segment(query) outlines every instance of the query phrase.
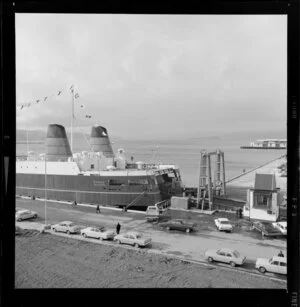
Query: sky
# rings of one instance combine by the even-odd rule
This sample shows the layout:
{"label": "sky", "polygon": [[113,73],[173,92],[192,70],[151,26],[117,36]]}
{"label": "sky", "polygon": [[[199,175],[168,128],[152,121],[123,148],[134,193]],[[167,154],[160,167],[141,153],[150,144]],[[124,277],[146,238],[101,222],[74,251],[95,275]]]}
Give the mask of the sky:
{"label": "sky", "polygon": [[[98,124],[107,128],[109,134],[130,139],[141,139],[211,136],[245,132],[274,131],[286,132],[287,82],[287,18],[283,15],[156,15],[64,14],[16,14],[16,79],[17,101],[17,129],[46,129],[48,124],[63,124],[68,131],[71,125],[72,95],[69,88],[73,83],[78,97],[74,102],[74,111],[76,119],[73,123],[75,129],[89,131],[92,125]],[[19,107],[29,102],[31,107]],[[64,91],[58,96],[59,89]]]}

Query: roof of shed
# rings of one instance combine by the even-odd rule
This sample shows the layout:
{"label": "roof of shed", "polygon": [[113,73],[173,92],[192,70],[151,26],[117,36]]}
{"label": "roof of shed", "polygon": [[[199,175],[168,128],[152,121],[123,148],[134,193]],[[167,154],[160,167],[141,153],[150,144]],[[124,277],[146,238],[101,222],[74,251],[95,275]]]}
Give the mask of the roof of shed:
{"label": "roof of shed", "polygon": [[272,191],[276,190],[276,179],[275,174],[256,174],[255,176],[255,180],[254,189],[259,190],[263,190]]}

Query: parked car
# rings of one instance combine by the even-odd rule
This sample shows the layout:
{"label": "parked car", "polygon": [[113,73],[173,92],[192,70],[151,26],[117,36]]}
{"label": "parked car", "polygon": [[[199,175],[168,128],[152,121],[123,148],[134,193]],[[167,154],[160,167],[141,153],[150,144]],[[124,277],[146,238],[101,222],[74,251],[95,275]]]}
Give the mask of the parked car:
{"label": "parked car", "polygon": [[57,224],[52,225],[51,228],[54,232],[64,232],[69,234],[74,233],[80,233],[80,226],[77,225],[70,221],[64,221]]}
{"label": "parked car", "polygon": [[106,240],[113,239],[115,235],[115,232],[111,230],[106,230],[105,227],[88,227],[86,228],[81,230],[81,235],[85,237],[95,238],[98,239],[102,240],[104,239]]}
{"label": "parked car", "polygon": [[272,223],[256,221],[252,223],[252,229],[256,230],[262,233],[263,236],[274,237],[278,236],[282,236],[282,232],[273,227]]}
{"label": "parked car", "polygon": [[15,235],[19,235],[22,234],[22,229],[20,227],[16,226],[15,227]]}
{"label": "parked car", "polygon": [[262,273],[269,272],[281,274],[287,274],[287,258],[285,257],[281,257],[275,256],[269,259],[265,258],[258,258],[256,262],[255,267],[257,269]]}
{"label": "parked car", "polygon": [[215,250],[209,250],[205,252],[205,258],[210,262],[217,261],[215,262],[220,262],[229,263],[233,268],[237,265],[241,265],[245,262],[246,258],[247,257],[241,256],[239,252],[235,250],[224,248],[221,249]]}
{"label": "parked car", "polygon": [[37,218],[37,212],[28,210],[20,210],[15,213],[15,219],[19,222],[23,220],[35,218]]}
{"label": "parked car", "polygon": [[196,224],[192,222],[187,221],[178,219],[173,219],[175,220],[170,220],[166,222],[159,223],[158,225],[167,229],[168,230],[172,230],[170,229],[177,230],[186,231],[188,234],[190,231],[194,231]]}
{"label": "parked car", "polygon": [[137,232],[126,232],[128,233],[120,234],[116,235],[114,238],[115,242],[116,240],[118,244],[127,244],[132,245],[136,247],[140,247],[142,246],[144,247],[148,245],[152,242],[151,238],[144,238],[143,235]]}
{"label": "parked car", "polygon": [[283,235],[287,235],[287,222],[285,221],[281,221],[283,222],[278,222],[272,223],[273,227],[279,230]]}
{"label": "parked car", "polygon": [[222,231],[231,232],[233,228],[233,226],[232,226],[227,218],[219,218],[214,220],[215,224],[219,231]]}

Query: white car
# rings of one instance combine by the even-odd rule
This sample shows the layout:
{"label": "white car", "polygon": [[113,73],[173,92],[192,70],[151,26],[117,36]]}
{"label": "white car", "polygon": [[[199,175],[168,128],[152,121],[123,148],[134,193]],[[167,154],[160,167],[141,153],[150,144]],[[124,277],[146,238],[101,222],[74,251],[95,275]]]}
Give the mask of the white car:
{"label": "white car", "polygon": [[87,237],[94,238],[102,240],[104,239],[106,240],[113,239],[115,235],[115,232],[111,230],[107,230],[103,227],[88,227],[86,228],[81,230],[81,235],[85,237]]}
{"label": "white car", "polygon": [[116,240],[118,244],[127,244],[132,245],[136,247],[144,247],[148,245],[152,242],[151,238],[144,238],[141,233],[135,232],[127,232],[129,233],[119,234],[114,237],[115,242]]}
{"label": "white car", "polygon": [[80,233],[81,228],[80,227],[80,226],[74,224],[73,222],[69,221],[64,221],[57,224],[55,224],[51,226],[51,230],[55,232],[59,231],[60,232],[64,232],[68,234],[75,233]]}
{"label": "white car", "polygon": [[233,268],[237,265],[241,265],[245,262],[246,258],[245,256],[241,256],[239,252],[235,250],[226,248],[222,248],[218,250],[209,250],[205,252],[205,258],[210,262],[217,261],[215,262],[220,262],[229,263]]}
{"label": "white car", "polygon": [[287,258],[285,257],[281,257],[275,256],[269,259],[265,258],[258,258],[256,262],[255,267],[257,269],[262,273],[269,272],[281,274],[287,274]]}
{"label": "white car", "polygon": [[20,210],[15,213],[15,219],[19,222],[23,220],[35,218],[37,218],[37,212],[32,211],[28,210]]}
{"label": "white car", "polygon": [[233,228],[233,226],[232,226],[227,218],[219,218],[214,220],[215,224],[219,231],[224,231],[231,232]]}
{"label": "white car", "polygon": [[281,231],[283,235],[287,235],[287,222],[283,221],[285,222],[276,222],[272,223],[273,227],[274,227]]}

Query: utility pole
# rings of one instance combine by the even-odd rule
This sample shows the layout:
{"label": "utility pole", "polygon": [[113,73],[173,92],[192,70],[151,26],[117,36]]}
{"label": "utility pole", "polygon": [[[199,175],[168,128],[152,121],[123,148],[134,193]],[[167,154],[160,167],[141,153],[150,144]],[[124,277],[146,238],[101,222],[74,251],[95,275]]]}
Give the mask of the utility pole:
{"label": "utility pole", "polygon": [[45,156],[45,209],[44,207],[45,211],[45,225],[47,225],[47,149],[46,147]]}
{"label": "utility pole", "polygon": [[72,96],[72,100],[71,113],[72,113],[71,116],[71,151],[73,154],[73,127],[74,111],[74,85],[72,85],[70,89],[71,89]]}

